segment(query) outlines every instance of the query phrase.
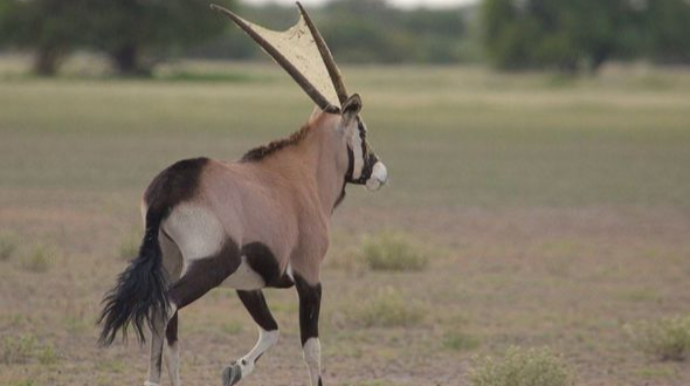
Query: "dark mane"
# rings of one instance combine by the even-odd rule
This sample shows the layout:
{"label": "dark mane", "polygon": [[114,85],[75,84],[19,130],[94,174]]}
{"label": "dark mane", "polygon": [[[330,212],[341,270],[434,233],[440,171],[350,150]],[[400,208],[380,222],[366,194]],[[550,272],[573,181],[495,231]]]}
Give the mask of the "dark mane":
{"label": "dark mane", "polygon": [[239,162],[256,162],[288,146],[295,145],[305,138],[311,128],[307,123],[298,131],[294,133],[287,138],[271,141],[269,144],[260,146],[250,150],[242,156]]}

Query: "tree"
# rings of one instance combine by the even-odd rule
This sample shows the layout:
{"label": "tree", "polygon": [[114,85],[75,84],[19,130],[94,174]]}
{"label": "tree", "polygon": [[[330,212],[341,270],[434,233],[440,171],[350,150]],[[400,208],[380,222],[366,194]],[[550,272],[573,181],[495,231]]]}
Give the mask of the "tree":
{"label": "tree", "polygon": [[[62,60],[76,48],[87,48],[105,52],[111,59],[114,67],[122,74],[148,74],[155,63],[153,59],[179,53],[192,45],[221,33],[228,23],[225,18],[209,9],[207,0],[3,0],[0,9],[0,31],[4,45],[24,49],[31,49],[36,52],[34,69],[37,73],[47,75],[55,74]],[[223,5],[230,6],[233,0],[220,0]]]}
{"label": "tree", "polygon": [[[207,0],[92,0],[90,6],[97,23],[91,40],[92,46],[107,53],[118,72],[127,75],[147,75],[155,63],[155,59],[181,53],[191,46],[221,33],[228,23],[225,18],[209,9]],[[219,1],[226,6],[231,6],[231,0]]]}
{"label": "tree", "polygon": [[575,72],[582,69],[596,70],[605,62],[613,57],[626,57],[639,50],[640,34],[638,12],[630,0],[490,0],[486,0],[483,6],[482,18],[484,25],[486,50],[491,60],[497,67],[507,69],[544,68],[554,68],[568,72]]}
{"label": "tree", "polygon": [[650,55],[655,61],[665,63],[690,63],[690,0],[653,0],[646,3],[647,28],[649,32],[650,50]]}
{"label": "tree", "polygon": [[36,50],[33,67],[35,72],[41,75],[55,75],[63,59],[77,46],[85,43],[85,36],[83,30],[89,30],[89,19],[86,12],[86,5],[89,0],[4,0],[3,6],[0,10],[0,33],[2,45],[23,49],[29,48]]}

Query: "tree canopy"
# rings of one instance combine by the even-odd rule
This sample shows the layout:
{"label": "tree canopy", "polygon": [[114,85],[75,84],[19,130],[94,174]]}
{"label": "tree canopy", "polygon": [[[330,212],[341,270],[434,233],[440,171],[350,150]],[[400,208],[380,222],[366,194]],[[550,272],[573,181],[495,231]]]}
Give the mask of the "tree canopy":
{"label": "tree canopy", "polygon": [[494,65],[502,69],[553,68],[571,72],[586,69],[595,71],[609,59],[623,59],[646,57],[656,61],[690,62],[690,1],[684,0],[515,0],[484,0],[482,8],[482,22],[487,56]]}

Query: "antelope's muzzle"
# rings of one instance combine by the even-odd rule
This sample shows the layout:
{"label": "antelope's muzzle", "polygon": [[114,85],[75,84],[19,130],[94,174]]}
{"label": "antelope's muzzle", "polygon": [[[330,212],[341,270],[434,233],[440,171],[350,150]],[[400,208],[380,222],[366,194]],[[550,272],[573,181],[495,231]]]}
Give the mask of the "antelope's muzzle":
{"label": "antelope's muzzle", "polygon": [[377,161],[374,165],[370,177],[366,182],[367,189],[371,191],[375,191],[379,189],[386,184],[388,177],[387,169],[385,165],[381,161]]}

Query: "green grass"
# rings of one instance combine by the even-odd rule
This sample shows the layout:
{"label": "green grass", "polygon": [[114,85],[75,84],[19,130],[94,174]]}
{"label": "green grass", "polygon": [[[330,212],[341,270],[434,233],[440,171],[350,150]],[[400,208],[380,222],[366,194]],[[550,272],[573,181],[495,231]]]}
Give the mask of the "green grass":
{"label": "green grass", "polygon": [[32,251],[26,256],[21,265],[27,271],[35,273],[45,273],[51,268],[51,260],[55,258],[56,253],[54,249],[43,245],[39,245],[34,247]]}
{"label": "green grass", "polygon": [[14,237],[6,235],[0,235],[0,261],[6,261],[10,260],[15,253],[17,249],[17,243]]}
{"label": "green grass", "polygon": [[[667,89],[648,88],[640,75],[622,73],[600,79],[578,81],[566,89],[551,89],[538,75],[510,78],[472,69],[440,68],[429,71],[403,66],[382,71],[372,68],[345,69],[352,89],[362,93],[371,142],[388,165],[391,177],[390,188],[376,205],[385,207],[470,206],[492,207],[634,205],[690,208],[690,140],[690,74],[659,74],[670,83]],[[51,189],[69,192],[107,192],[117,188],[141,190],[157,171],[178,159],[203,155],[235,160],[248,148],[294,131],[307,119],[312,106],[308,98],[277,69],[238,67],[229,71],[249,77],[271,76],[271,82],[157,82],[143,81],[10,79],[0,82],[0,132],[0,164],[11,166],[0,169],[0,178],[9,194],[18,189]],[[349,201],[365,203],[364,194],[352,189]]]}
{"label": "green grass", "polygon": [[649,322],[641,322],[635,325],[627,326],[627,331],[633,342],[637,347],[650,356],[662,361],[684,361],[690,354],[690,317],[672,317]]}
{"label": "green grass", "polygon": [[412,272],[424,270],[429,264],[429,259],[425,253],[413,240],[411,235],[386,231],[366,236],[362,243],[359,253],[359,257],[369,269],[376,271],[410,271]]}
{"label": "green grass", "polygon": [[480,346],[480,340],[476,337],[472,335],[465,333],[461,331],[449,331],[444,335],[443,342],[443,347],[449,350],[456,351],[472,351]]}
{"label": "green grass", "polygon": [[392,287],[383,287],[368,295],[364,298],[350,305],[347,317],[351,325],[365,327],[410,327],[418,325],[422,322],[424,314],[423,309],[417,304],[404,297],[399,291]]}
{"label": "green grass", "polygon": [[476,360],[474,366],[471,370],[470,377],[473,386],[575,386],[575,378],[571,369],[561,358],[555,355],[549,349],[522,349],[518,347],[510,347],[500,360],[489,357],[480,358]]}

